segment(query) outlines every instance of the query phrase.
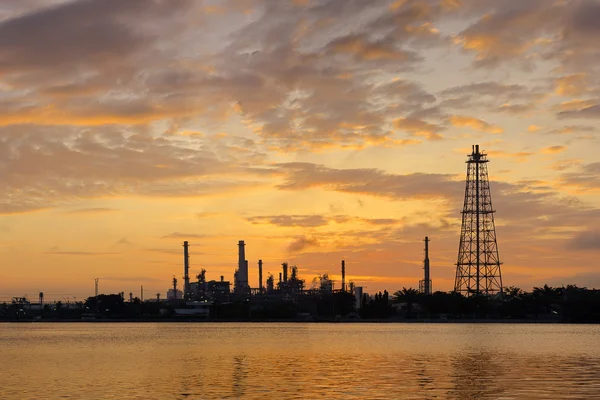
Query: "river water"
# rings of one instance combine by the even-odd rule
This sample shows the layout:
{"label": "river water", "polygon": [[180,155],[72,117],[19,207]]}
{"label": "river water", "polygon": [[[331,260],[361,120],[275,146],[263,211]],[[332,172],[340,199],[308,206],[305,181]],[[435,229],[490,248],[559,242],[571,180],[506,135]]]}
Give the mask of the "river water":
{"label": "river water", "polygon": [[600,326],[588,325],[498,324],[420,324],[212,323],[29,323],[25,324],[0,324],[0,399],[362,399],[600,399]]}

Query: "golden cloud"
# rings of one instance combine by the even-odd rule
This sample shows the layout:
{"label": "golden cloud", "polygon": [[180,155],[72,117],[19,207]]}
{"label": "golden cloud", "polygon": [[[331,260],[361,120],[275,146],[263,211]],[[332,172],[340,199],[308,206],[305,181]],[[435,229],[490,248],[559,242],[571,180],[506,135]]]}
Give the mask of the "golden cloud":
{"label": "golden cloud", "polygon": [[467,127],[477,131],[482,132],[496,134],[502,134],[504,131],[499,126],[490,124],[485,121],[473,117],[465,116],[460,116],[456,115],[449,118],[449,122],[455,127]]}
{"label": "golden cloud", "polygon": [[557,154],[562,152],[566,150],[567,148],[566,146],[558,145],[556,146],[552,146],[542,149],[542,153],[545,154]]}
{"label": "golden cloud", "polygon": [[361,38],[355,37],[342,40],[334,44],[333,49],[339,52],[349,53],[354,55],[360,59],[365,60],[404,60],[409,58],[408,53],[394,48],[385,44],[368,42]]}
{"label": "golden cloud", "polygon": [[460,1],[462,0],[442,0],[441,4],[443,8],[447,9],[448,10],[452,10],[457,9],[463,6],[463,3]]}
{"label": "golden cloud", "polygon": [[586,93],[588,90],[586,75],[582,73],[578,74],[570,75],[557,78],[554,83],[555,85],[555,94],[562,96],[580,96]]}
{"label": "golden cloud", "polygon": [[567,111],[572,111],[584,109],[593,106],[596,102],[593,100],[587,100],[576,99],[564,102],[563,102],[556,106],[555,109],[560,112]]}
{"label": "golden cloud", "polygon": [[394,121],[394,126],[398,129],[406,131],[415,136],[420,136],[425,138],[428,140],[442,140],[443,136],[439,132],[443,129],[441,126],[429,123],[425,121],[418,119],[408,117],[410,118],[399,118]]}

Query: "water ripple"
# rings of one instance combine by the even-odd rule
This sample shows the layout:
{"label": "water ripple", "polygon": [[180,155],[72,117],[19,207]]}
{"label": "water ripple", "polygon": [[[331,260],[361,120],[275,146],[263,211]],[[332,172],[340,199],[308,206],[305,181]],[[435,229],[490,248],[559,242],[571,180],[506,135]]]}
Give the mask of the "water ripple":
{"label": "water ripple", "polygon": [[596,399],[600,390],[600,328],[588,325],[428,324],[81,324],[0,324],[0,349],[1,399],[265,399],[478,399]]}

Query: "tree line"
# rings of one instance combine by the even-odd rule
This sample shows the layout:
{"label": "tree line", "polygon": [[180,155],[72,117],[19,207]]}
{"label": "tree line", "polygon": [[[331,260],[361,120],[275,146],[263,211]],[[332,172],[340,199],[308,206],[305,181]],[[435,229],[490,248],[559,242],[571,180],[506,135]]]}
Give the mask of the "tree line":
{"label": "tree line", "polygon": [[[515,320],[584,323],[600,323],[600,290],[583,288],[573,285],[562,287],[552,287],[545,285],[528,292],[516,287],[507,287],[501,295],[490,296],[480,295],[464,296],[460,293],[438,291],[426,296],[412,288],[403,288],[390,295],[387,291],[379,292],[371,296],[365,294],[359,300],[350,292],[328,292],[308,291],[292,296],[256,296],[212,304],[208,319],[213,320],[351,320],[431,321],[442,320]],[[136,298],[129,302],[124,301],[123,296],[118,294],[102,294],[97,297],[93,296],[84,301],[67,305],[60,302],[48,304],[35,309],[18,302],[0,304],[0,320],[57,320],[66,319],[75,320],[92,316],[98,319],[142,319],[146,320],[174,318],[174,309],[184,307],[183,301],[158,302],[154,300],[141,301]]]}
{"label": "tree line", "polygon": [[540,320],[563,322],[600,322],[600,290],[590,289],[573,285],[569,285],[565,287],[553,287],[546,285],[542,287],[535,287],[529,293],[515,286],[506,287],[501,295],[489,296],[482,295],[464,296],[456,292],[435,292],[430,295],[425,295],[412,288],[404,288],[394,293],[391,303],[401,305],[397,311],[402,318],[411,319],[443,318],[452,319]]}

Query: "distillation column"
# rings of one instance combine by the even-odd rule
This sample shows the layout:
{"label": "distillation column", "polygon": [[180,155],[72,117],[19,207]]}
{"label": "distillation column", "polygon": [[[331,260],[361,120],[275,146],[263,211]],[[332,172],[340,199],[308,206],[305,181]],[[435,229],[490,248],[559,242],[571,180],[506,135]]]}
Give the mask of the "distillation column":
{"label": "distillation column", "polygon": [[184,246],[184,286],[183,291],[184,289],[183,297],[185,300],[189,300],[190,292],[189,269],[189,246],[188,241],[184,241],[183,248]]}
{"label": "distillation column", "polygon": [[240,293],[244,293],[247,292],[248,286],[248,266],[245,254],[245,244],[243,240],[238,241],[238,256],[239,254],[238,263],[238,270],[236,275],[235,290]]}
{"label": "distillation column", "polygon": [[258,270],[259,276],[259,293],[263,294],[263,283],[262,270],[263,264],[262,260],[259,260],[258,262],[258,266],[259,272]]}
{"label": "distillation column", "polygon": [[341,265],[342,280],[341,284],[341,288],[342,292],[345,292],[345,260],[342,260]]}
{"label": "distillation column", "polygon": [[432,293],[432,283],[430,277],[430,272],[429,249],[429,238],[426,236],[424,240],[425,243],[423,268],[424,270],[424,279],[419,282],[419,291],[424,294],[428,295]]}

